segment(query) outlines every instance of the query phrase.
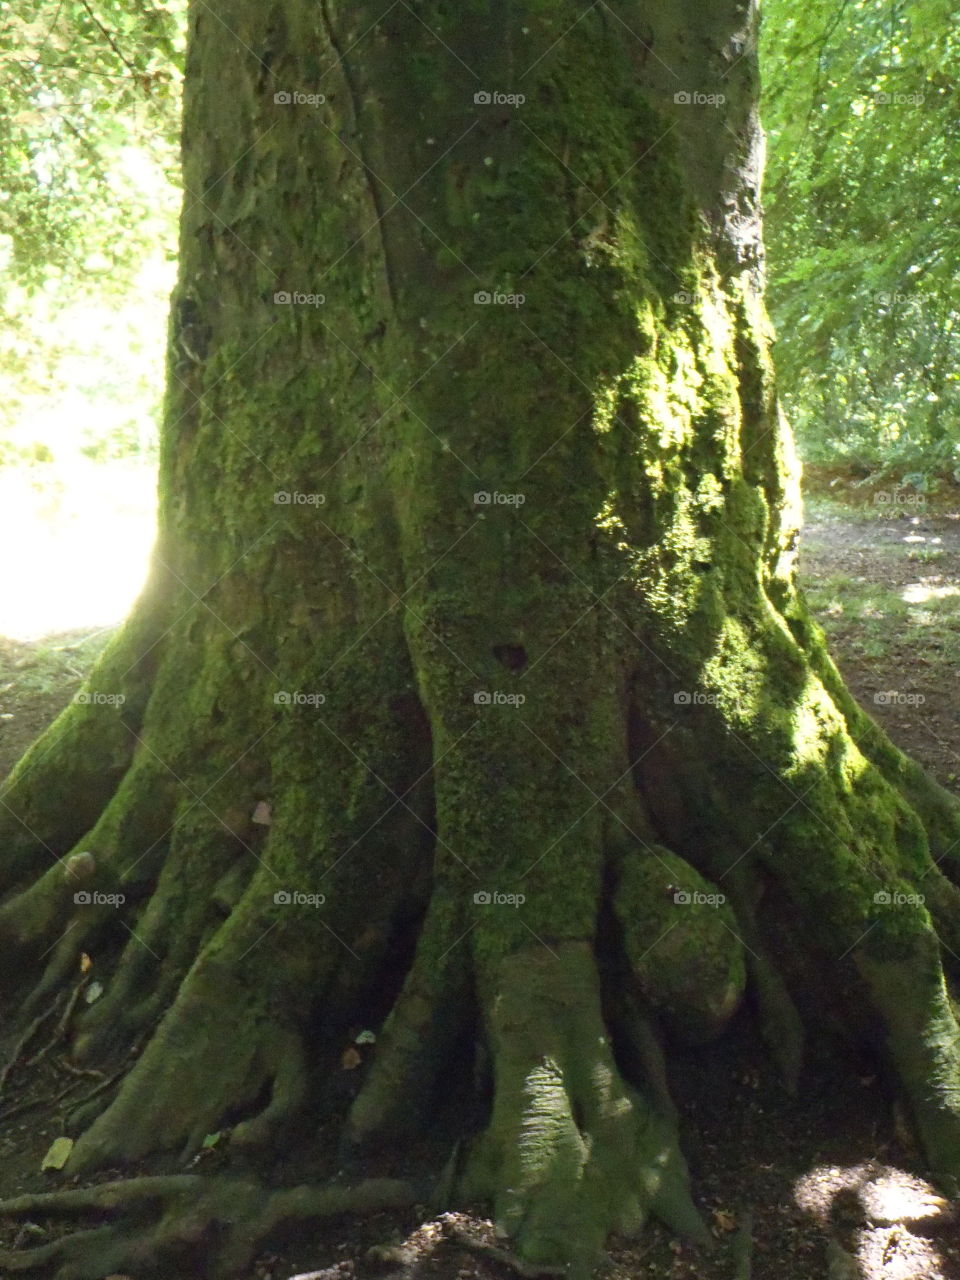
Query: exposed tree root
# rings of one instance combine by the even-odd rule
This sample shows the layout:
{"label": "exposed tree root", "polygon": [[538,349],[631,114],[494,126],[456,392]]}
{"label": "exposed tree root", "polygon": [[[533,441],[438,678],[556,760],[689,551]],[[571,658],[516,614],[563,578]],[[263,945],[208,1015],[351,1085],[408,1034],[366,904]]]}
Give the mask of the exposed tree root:
{"label": "exposed tree root", "polygon": [[79,1139],[68,1166],[73,1173],[110,1163],[134,1161],[156,1150],[174,1150],[186,1161],[201,1148],[205,1135],[219,1128],[226,1114],[248,1108],[269,1084],[272,1091],[267,1108],[234,1129],[233,1140],[264,1141],[274,1124],[293,1112],[301,1099],[306,1079],[299,1035],[279,1011],[271,1013],[263,992],[253,983],[244,983],[237,972],[202,958],[185,980],[179,996],[125,1080],[114,1102]]}
{"label": "exposed tree root", "polygon": [[78,1001],[88,982],[88,975],[85,975],[75,986],[68,998],[51,1037],[23,1064],[27,1068],[31,1068],[39,1062],[52,1050],[61,1043],[66,1033]]}
{"label": "exposed tree root", "polygon": [[154,1023],[173,1004],[179,985],[194,962],[205,933],[223,922],[223,916],[212,909],[211,900],[215,887],[225,868],[243,867],[249,877],[253,858],[247,854],[237,836],[212,823],[208,814],[183,816],[172,833],[165,865],[124,946],[100,1000],[81,1014],[74,1053],[81,1059],[95,1058],[126,1047],[146,1025]]}
{"label": "exposed tree root", "polygon": [[535,1280],[542,1276],[567,1277],[567,1267],[545,1267],[535,1264],[528,1264],[508,1250],[478,1239],[468,1231],[455,1225],[444,1228],[447,1234],[461,1246],[481,1256],[490,1258],[528,1280]]}
{"label": "exposed tree root", "polygon": [[411,1183],[373,1179],[350,1187],[297,1187],[272,1192],[257,1183],[236,1178],[181,1175],[107,1183],[81,1190],[22,1196],[0,1203],[0,1217],[19,1219],[78,1217],[108,1220],[106,1224],[68,1234],[32,1249],[0,1251],[0,1266],[6,1274],[25,1274],[57,1280],[98,1280],[110,1273],[130,1272],[142,1278],[175,1274],[203,1274],[213,1280],[232,1280],[251,1263],[263,1239],[282,1226],[346,1213],[359,1214],[411,1207],[419,1198]]}
{"label": "exposed tree root", "polygon": [[860,947],[854,957],[883,1026],[884,1047],[898,1073],[911,1106],[925,1153],[936,1176],[951,1196],[960,1193],[960,1028],[940,970],[938,947],[932,933],[899,942],[900,946],[885,957]]}
{"label": "exposed tree root", "polygon": [[464,969],[451,954],[455,937],[448,937],[438,921],[435,902],[425,921],[415,960],[378,1040],[376,1055],[363,1087],[352,1105],[345,1132],[345,1149],[361,1147],[376,1139],[420,1128],[438,1076],[443,1070],[453,1041],[469,1013]]}
{"label": "exposed tree root", "polygon": [[18,1039],[0,1073],[0,1098],[2,1098],[9,1077],[24,1056],[27,1050],[48,1020],[61,1009],[66,998],[72,1010],[73,1002],[62,992],[57,995],[52,1005],[34,1018]]}
{"label": "exposed tree root", "polygon": [[563,942],[554,951],[543,946],[506,956],[483,995],[494,1057],[495,1099],[490,1124],[473,1151],[463,1182],[464,1193],[493,1199],[498,1233],[514,1239],[518,1258],[527,1266],[550,1268],[567,1265],[571,1276],[585,1277],[593,1270],[609,1233],[635,1234],[651,1212],[683,1236],[705,1246],[710,1238],[689,1197],[686,1171],[670,1118],[657,1114],[619,1078],[601,1017],[596,965],[588,944]]}

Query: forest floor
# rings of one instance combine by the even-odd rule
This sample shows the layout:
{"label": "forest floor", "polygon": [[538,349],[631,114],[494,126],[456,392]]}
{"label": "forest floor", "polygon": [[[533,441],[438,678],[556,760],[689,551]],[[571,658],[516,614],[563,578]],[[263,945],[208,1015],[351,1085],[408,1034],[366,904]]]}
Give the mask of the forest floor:
{"label": "forest floor", "polygon": [[[613,1242],[599,1280],[960,1280],[960,1219],[923,1178],[922,1165],[902,1115],[879,1078],[861,1067],[837,1074],[812,1063],[799,1099],[782,1091],[745,1014],[716,1046],[671,1055],[671,1079],[697,1199],[717,1243],[709,1255],[684,1247],[654,1223],[637,1242]],[[947,788],[960,790],[960,503],[880,490],[856,494],[847,488],[842,503],[828,495],[808,500],[800,570],[810,603],[828,633],[835,658],[852,691],[898,745],[919,759]],[[508,1280],[515,1272],[489,1252],[490,1225],[468,1215],[431,1216],[425,1208],[321,1225],[291,1245],[263,1254],[249,1280]],[[29,642],[0,640],[0,777],[75,692],[110,632],[85,629]],[[0,1198],[42,1188],[39,1162],[60,1130],[61,1108],[32,1095],[11,1102],[35,1106],[0,1132]],[[13,1242],[10,1229],[0,1231],[0,1245]]]}

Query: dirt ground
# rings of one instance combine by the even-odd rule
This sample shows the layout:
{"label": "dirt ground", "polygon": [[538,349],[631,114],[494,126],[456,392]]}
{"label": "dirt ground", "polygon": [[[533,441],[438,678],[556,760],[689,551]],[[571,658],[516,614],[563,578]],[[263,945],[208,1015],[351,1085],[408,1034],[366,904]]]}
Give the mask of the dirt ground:
{"label": "dirt ground", "polygon": [[[671,1054],[671,1076],[697,1199],[716,1241],[712,1252],[695,1252],[652,1223],[638,1242],[614,1241],[597,1280],[960,1280],[960,1227],[955,1206],[942,1201],[925,1178],[908,1126],[880,1077],[863,1062],[835,1075],[812,1063],[799,1098],[787,1097],[760,1048],[746,1009],[729,1035],[709,1048]],[[960,519],[950,508],[930,509],[914,500],[885,501],[868,494],[853,511],[832,501],[812,501],[802,551],[802,576],[812,604],[830,636],[834,655],[851,689],[897,743],[925,764],[945,786],[957,791],[960,769],[960,687],[955,673],[960,647]],[[261,1256],[250,1280],[507,1280],[515,1274],[483,1217],[464,1214],[435,1217],[426,1204],[408,1212],[326,1224]],[[33,646],[0,641],[0,776],[74,693],[108,634],[70,633]],[[74,1078],[53,1050],[27,1081],[14,1073],[0,1101],[0,1197],[47,1186],[39,1166],[65,1115],[98,1082]],[[22,1229],[0,1221],[0,1245],[10,1245]],[[103,1280],[156,1280],[141,1275]]]}

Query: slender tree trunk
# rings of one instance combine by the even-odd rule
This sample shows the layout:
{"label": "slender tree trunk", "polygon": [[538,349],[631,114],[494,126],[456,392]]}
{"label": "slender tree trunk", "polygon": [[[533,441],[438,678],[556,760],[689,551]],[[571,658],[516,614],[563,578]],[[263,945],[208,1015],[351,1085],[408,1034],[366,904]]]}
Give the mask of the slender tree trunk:
{"label": "slender tree trunk", "polygon": [[[70,1021],[73,1059],[100,1066],[144,1046],[119,1086],[73,1117],[69,1175],[169,1152],[190,1159],[210,1132],[229,1128],[231,1147],[275,1148],[312,1121],[341,1118],[345,1145],[361,1154],[400,1129],[421,1133],[451,1089],[450,1063],[471,1063],[478,1107],[442,1185],[448,1201],[486,1200],[525,1263],[589,1272],[611,1230],[637,1230],[651,1211],[693,1239],[705,1235],[688,1194],[662,1047],[720,1035],[750,987],[783,1079],[798,1084],[806,1022],[873,1044],[898,1072],[933,1167],[946,1179],[960,1171],[957,1026],[940,959],[958,952],[957,804],[900,755],[848,695],[796,590],[797,466],[777,402],[763,302],[754,5],[737,3],[447,4],[228,3],[192,5],[184,125],[186,195],[170,345],[157,552],[145,597],[90,681],[90,701],[70,708],[15,769],[4,796],[3,973],[24,1026],[78,978],[78,957],[89,956],[105,994]],[[247,1223],[208,1265],[232,1275],[270,1223],[345,1205],[323,1190],[279,1201],[244,1183]],[[114,1233],[5,1258],[12,1269],[70,1260],[78,1276],[126,1256]],[[348,1107],[322,1082],[337,1074],[349,1027],[377,1029]],[[158,1258],[196,1241],[170,1209],[147,1241]],[[155,1178],[142,1193],[178,1206],[195,1185]],[[403,1200],[393,1184],[361,1184],[352,1208]],[[107,1192],[58,1203],[94,1210]]]}

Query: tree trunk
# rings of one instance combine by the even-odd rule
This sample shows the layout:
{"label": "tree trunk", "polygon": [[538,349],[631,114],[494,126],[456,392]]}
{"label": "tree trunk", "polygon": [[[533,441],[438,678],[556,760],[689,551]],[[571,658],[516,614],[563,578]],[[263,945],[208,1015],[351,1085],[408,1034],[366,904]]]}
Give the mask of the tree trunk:
{"label": "tree trunk", "polygon": [[[797,1085],[806,1023],[872,1044],[898,1072],[932,1166],[946,1180],[960,1173],[959,1033],[941,962],[959,952],[957,803],[897,752],[848,695],[796,590],[797,466],[777,402],[762,296],[755,8],[747,3],[499,4],[229,1],[192,5],[183,133],[186,194],[171,324],[158,543],[147,590],[87,688],[14,770],[5,793],[1,969],[24,1028],[76,981],[85,954],[105,994],[74,1012],[68,1030],[74,1062],[102,1067],[143,1046],[121,1083],[74,1117],[70,1175],[169,1152],[189,1160],[211,1132],[229,1128],[231,1148],[277,1149],[308,1122],[341,1121],[345,1147],[363,1154],[403,1128],[420,1134],[453,1088],[477,1098],[442,1186],[448,1202],[487,1201],[523,1263],[589,1272],[611,1231],[636,1231],[650,1213],[702,1240],[677,1142],[663,1046],[718,1036],[750,989],[783,1079]],[[82,1233],[4,1262],[94,1276],[126,1257],[114,1234]],[[212,1274],[235,1274],[266,1222],[330,1209],[321,1191],[281,1205],[245,1183],[249,1224],[208,1263]],[[377,1030],[349,1100],[331,1088],[349,1032]],[[172,1209],[137,1247],[160,1256],[196,1239]],[[394,1183],[360,1185],[352,1208],[403,1199]],[[178,1179],[152,1179],[150,1194],[187,1197],[193,1228],[201,1213]]]}

